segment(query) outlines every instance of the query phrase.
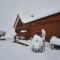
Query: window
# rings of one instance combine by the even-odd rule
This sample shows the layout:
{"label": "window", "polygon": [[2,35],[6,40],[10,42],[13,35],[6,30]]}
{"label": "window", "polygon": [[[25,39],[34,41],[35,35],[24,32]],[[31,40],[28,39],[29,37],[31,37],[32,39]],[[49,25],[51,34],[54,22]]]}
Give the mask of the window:
{"label": "window", "polygon": [[21,30],[21,32],[27,32],[27,30]]}

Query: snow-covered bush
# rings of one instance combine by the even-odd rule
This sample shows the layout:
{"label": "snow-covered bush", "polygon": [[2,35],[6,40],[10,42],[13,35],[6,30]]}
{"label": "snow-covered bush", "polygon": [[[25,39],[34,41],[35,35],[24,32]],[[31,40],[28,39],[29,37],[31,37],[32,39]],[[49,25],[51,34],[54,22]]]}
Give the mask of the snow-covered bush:
{"label": "snow-covered bush", "polygon": [[32,51],[39,52],[43,52],[44,49],[45,51],[45,39],[46,33],[44,29],[40,30],[42,31],[36,33],[32,39],[32,42],[31,47]]}
{"label": "snow-covered bush", "polygon": [[57,36],[52,36],[52,38],[50,40],[51,48],[54,48],[54,45],[60,46],[60,38],[55,37]]}
{"label": "snow-covered bush", "polygon": [[39,52],[43,51],[43,39],[42,41],[43,38],[37,35],[33,35],[35,36],[33,37],[31,47],[32,51],[36,51],[34,52],[39,51],[41,51]]}

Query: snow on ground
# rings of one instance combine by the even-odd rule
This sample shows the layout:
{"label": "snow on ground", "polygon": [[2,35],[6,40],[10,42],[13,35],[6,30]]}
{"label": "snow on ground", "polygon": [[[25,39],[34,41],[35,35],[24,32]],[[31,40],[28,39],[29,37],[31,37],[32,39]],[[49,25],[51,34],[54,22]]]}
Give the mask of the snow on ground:
{"label": "snow on ground", "polygon": [[15,43],[13,43],[13,39],[7,39],[3,41],[0,40],[0,60],[60,60],[60,50],[56,50],[52,49],[51,51],[50,46],[48,42],[46,42],[46,45],[45,50],[46,48],[45,52],[41,53],[34,53],[31,51],[29,46],[26,46]]}

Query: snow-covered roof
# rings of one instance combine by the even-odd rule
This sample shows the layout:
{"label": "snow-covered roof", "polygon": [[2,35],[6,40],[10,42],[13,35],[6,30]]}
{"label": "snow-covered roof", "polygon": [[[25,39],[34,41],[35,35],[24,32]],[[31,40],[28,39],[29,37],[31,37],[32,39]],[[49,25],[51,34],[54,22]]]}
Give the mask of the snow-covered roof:
{"label": "snow-covered roof", "polygon": [[35,13],[28,15],[29,16],[24,15],[20,15],[20,17],[23,23],[26,23],[37,20],[38,19],[44,18],[44,17],[52,15],[57,13],[60,12],[59,10],[53,10],[55,11],[50,11],[46,13],[44,12],[39,12],[41,13],[37,12],[37,14]]}
{"label": "snow-covered roof", "polygon": [[20,19],[21,23],[24,22],[22,23],[26,23],[37,20],[38,19],[44,18],[44,17],[52,15],[59,13],[60,13],[60,11],[53,11],[55,12],[46,13],[37,17],[38,16],[34,16],[32,13],[32,15],[29,19],[27,15],[27,19],[24,19],[24,16],[22,17],[18,15],[17,16],[14,26],[15,28],[19,19]]}

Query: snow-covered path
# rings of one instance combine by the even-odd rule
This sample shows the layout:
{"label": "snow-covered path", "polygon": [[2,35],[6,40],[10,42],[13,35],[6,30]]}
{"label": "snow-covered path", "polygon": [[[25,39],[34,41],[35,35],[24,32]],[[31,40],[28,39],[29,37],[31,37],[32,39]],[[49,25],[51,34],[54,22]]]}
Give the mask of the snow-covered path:
{"label": "snow-covered path", "polygon": [[51,50],[49,46],[47,46],[48,44],[46,42],[46,48],[45,52],[41,53],[33,53],[30,49],[30,48],[23,45],[17,44],[18,43],[13,43],[13,39],[8,39],[4,41],[0,41],[0,60],[60,60],[60,50],[53,50],[55,49]]}

